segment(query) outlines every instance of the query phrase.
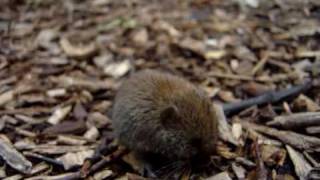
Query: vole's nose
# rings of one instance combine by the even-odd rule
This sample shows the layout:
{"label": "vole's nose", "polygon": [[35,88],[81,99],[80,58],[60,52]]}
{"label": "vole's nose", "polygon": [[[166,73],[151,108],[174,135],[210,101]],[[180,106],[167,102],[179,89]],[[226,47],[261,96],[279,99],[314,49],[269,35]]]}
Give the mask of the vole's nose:
{"label": "vole's nose", "polygon": [[203,153],[199,152],[198,154],[193,157],[192,156],[191,162],[193,165],[201,167],[207,167],[205,166],[209,165],[210,161],[210,155],[206,153]]}

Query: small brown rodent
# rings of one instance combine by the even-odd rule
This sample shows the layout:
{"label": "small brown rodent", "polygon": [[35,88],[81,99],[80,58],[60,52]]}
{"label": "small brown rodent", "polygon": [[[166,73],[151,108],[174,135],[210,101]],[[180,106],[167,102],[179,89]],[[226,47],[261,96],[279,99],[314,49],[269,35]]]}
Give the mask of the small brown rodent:
{"label": "small brown rodent", "polygon": [[150,155],[155,155],[161,157],[160,161],[182,161],[190,164],[201,159],[209,158],[211,154],[215,152],[215,145],[218,135],[217,122],[213,108],[212,103],[206,93],[187,81],[179,77],[165,73],[163,73],[153,70],[143,70],[133,75],[121,85],[116,95],[112,115],[113,126],[120,143],[145,159]]}

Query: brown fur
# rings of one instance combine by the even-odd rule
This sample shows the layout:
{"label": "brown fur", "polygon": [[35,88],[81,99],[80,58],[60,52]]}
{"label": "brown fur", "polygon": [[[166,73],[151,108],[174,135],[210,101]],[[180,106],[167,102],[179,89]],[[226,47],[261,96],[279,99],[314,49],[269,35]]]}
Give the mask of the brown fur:
{"label": "brown fur", "polygon": [[121,143],[137,153],[149,153],[158,154],[170,160],[183,160],[187,161],[199,155],[204,155],[209,156],[215,149],[215,143],[217,139],[217,123],[210,99],[207,96],[203,91],[199,89],[189,82],[179,77],[164,73],[152,70],[145,70],[135,74],[123,83],[116,96],[112,115],[113,125],[116,133]]}

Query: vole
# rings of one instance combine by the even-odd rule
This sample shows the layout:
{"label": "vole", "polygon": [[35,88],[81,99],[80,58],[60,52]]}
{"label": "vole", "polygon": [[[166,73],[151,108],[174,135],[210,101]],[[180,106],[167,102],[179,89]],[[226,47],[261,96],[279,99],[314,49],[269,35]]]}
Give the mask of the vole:
{"label": "vole", "polygon": [[211,101],[204,91],[194,85],[183,78],[173,75],[154,70],[143,70],[134,74],[128,79],[123,82],[116,95],[112,112],[112,122],[115,133],[118,138],[120,143],[130,149],[145,162],[152,166],[156,163],[164,164],[169,162],[180,162],[183,164],[193,165],[203,160],[208,160],[215,150],[218,134],[216,117]]}

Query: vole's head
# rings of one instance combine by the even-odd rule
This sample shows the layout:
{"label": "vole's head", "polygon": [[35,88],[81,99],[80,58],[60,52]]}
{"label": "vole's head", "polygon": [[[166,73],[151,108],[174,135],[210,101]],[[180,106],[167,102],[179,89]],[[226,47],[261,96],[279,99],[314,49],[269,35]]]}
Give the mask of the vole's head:
{"label": "vole's head", "polygon": [[165,139],[168,146],[169,156],[174,159],[183,160],[191,162],[196,162],[206,160],[214,153],[218,134],[216,117],[210,100],[201,92],[195,92],[178,95],[172,98],[172,103],[166,107],[163,108],[160,114],[161,123],[168,135]]}

